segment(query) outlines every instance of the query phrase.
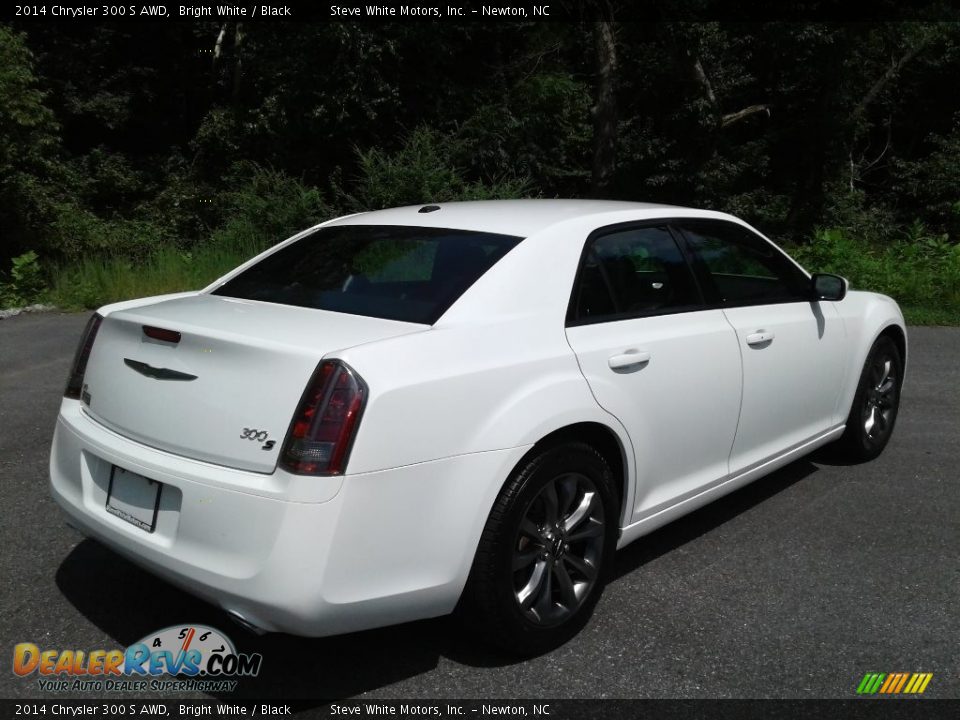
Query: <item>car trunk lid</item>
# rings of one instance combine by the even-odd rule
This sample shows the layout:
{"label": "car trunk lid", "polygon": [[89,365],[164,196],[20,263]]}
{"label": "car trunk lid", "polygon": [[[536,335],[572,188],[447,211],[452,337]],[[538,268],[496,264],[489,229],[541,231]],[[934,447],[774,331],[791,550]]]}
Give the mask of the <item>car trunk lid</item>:
{"label": "car trunk lid", "polygon": [[84,378],[85,410],[96,420],[120,434],[147,445],[190,458],[262,473],[272,473],[295,409],[315,368],[325,354],[357,345],[429,329],[425,325],[202,294],[108,314],[100,328]]}

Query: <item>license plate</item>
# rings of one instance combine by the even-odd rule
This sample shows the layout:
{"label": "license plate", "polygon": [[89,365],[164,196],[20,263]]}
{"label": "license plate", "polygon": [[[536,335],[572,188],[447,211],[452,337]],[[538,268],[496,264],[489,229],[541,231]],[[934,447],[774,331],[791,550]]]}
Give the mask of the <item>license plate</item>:
{"label": "license plate", "polygon": [[158,482],[116,466],[112,469],[106,505],[107,511],[148,532],[153,532],[156,525],[162,485]]}

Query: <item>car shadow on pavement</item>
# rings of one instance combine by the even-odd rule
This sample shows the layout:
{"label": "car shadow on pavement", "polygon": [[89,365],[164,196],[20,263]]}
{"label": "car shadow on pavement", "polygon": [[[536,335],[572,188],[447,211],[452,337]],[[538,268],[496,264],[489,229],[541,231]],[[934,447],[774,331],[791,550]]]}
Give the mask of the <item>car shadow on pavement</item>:
{"label": "car shadow on pavement", "polygon": [[281,634],[256,635],[235,624],[224,611],[181,590],[143,570],[92,539],[84,539],[62,562],[56,574],[57,586],[71,604],[102,631],[125,647],[162,628],[180,624],[206,624],[222,631],[233,640],[239,652],[263,654],[263,666],[258,677],[241,679],[232,698],[335,699],[358,695],[432,670],[449,643],[448,619],[428,620],[330,638],[304,638]]}
{"label": "car shadow on pavement", "polygon": [[[264,659],[259,676],[242,679],[230,697],[297,700],[339,699],[356,696],[436,669],[441,656],[471,667],[503,667],[520,661],[485,649],[450,618],[433,619],[335,637],[310,639],[281,634],[255,635],[233,623],[224,611],[192,596],[146,572],[93,540],[87,539],[78,544],[64,560],[56,573],[56,584],[69,602],[99,629],[125,647],[162,628],[183,623],[204,624],[218,628],[233,639],[241,653],[261,652]],[[816,471],[811,462],[800,460],[683,518],[668,525],[618,553],[613,581],[728,521]]]}
{"label": "car shadow on pavement", "polygon": [[816,472],[818,468],[807,458],[802,458],[703,507],[664,526],[618,552],[616,557],[613,581],[709,532]]}

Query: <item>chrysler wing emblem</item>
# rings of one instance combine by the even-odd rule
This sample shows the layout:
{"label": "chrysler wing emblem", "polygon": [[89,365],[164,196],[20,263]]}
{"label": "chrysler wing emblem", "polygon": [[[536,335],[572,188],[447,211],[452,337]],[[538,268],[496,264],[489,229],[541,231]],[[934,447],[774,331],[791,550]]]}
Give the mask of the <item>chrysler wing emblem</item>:
{"label": "chrysler wing emblem", "polygon": [[195,380],[197,376],[166,368],[156,368],[149,365],[149,364],[125,358],[124,363],[129,367],[145,376],[160,380],[190,381]]}

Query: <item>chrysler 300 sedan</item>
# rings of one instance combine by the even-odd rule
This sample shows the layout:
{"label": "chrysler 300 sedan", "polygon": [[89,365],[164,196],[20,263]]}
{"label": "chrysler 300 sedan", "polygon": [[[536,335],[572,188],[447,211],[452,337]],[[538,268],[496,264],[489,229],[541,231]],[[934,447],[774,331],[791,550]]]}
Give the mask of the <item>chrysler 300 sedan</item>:
{"label": "chrysler 300 sedan", "polygon": [[904,321],[896,303],[885,295],[849,290],[843,277],[807,272],[759,232],[733,216],[705,210],[627,202],[532,200],[455,203],[399,208],[346,216],[306,230],[259,255],[202,290],[106,305],[93,315],[80,343],[59,414],[50,463],[52,493],[76,527],[155,574],[223,608],[247,628],[319,637],[456,612],[493,644],[525,654],[566,641],[588,620],[617,548],[830,442],[851,460],[870,460],[882,451],[894,429],[907,352]]}

